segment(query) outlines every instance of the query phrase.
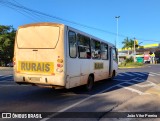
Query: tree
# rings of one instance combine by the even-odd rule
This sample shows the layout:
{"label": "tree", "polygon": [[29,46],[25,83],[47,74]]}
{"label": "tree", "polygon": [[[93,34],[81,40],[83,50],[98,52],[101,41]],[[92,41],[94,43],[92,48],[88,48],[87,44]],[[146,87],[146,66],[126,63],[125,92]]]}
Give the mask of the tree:
{"label": "tree", "polygon": [[129,54],[129,50],[128,50],[130,47],[130,42],[128,37],[125,39],[124,40],[122,43],[124,46],[123,45],[122,49],[127,49],[128,51],[128,56]]}
{"label": "tree", "polygon": [[5,65],[5,67],[7,63],[12,61],[13,56],[14,44],[15,37],[16,31],[12,26],[8,26],[0,25],[0,66]]}
{"label": "tree", "polygon": [[131,48],[133,54],[134,43],[134,40],[130,39],[129,44],[130,49]]}
{"label": "tree", "polygon": [[133,54],[134,42],[135,41],[135,49],[136,47],[137,49],[139,45],[137,44],[139,43],[134,40],[133,39],[129,39],[128,37],[125,39],[124,40],[122,43],[124,46],[123,45],[122,49],[127,49],[128,51],[128,55],[129,53],[129,49],[130,47]]}

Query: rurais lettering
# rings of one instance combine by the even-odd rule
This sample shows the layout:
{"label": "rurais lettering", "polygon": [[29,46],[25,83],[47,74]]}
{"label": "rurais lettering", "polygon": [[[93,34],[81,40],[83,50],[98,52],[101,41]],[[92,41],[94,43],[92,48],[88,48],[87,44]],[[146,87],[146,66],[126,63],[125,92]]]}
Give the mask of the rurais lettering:
{"label": "rurais lettering", "polygon": [[45,71],[48,72],[50,71],[50,67],[49,69],[50,65],[48,64],[46,64],[45,67]]}
{"label": "rurais lettering", "polygon": [[50,64],[48,63],[39,63],[25,62],[21,62],[21,71],[32,71],[45,72],[49,72],[50,70]]}

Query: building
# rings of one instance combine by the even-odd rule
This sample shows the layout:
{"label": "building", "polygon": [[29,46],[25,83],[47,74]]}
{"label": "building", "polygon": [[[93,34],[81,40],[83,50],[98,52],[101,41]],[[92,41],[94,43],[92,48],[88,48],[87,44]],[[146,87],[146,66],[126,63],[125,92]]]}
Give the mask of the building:
{"label": "building", "polygon": [[131,57],[136,57],[136,61],[138,62],[151,63],[160,63],[160,44],[158,43],[154,44],[150,44],[142,46],[139,46],[139,47],[135,49],[136,53],[137,54],[134,54],[134,50],[132,49],[131,51],[131,48],[127,49],[118,49],[118,53],[119,53],[118,55],[119,59],[119,63],[123,62],[124,60],[125,62],[125,59],[130,57],[133,56]]}

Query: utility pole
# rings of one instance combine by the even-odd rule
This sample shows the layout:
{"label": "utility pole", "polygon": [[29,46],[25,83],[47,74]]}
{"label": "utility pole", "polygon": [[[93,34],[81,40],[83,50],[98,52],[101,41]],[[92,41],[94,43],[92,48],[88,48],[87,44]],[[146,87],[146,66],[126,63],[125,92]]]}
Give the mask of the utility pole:
{"label": "utility pole", "polygon": [[120,17],[121,16],[115,16],[117,23],[117,34],[115,42],[115,47],[117,48],[118,35],[118,21]]}
{"label": "utility pole", "polygon": [[134,38],[134,62],[136,62],[136,53],[135,44],[136,38]]}

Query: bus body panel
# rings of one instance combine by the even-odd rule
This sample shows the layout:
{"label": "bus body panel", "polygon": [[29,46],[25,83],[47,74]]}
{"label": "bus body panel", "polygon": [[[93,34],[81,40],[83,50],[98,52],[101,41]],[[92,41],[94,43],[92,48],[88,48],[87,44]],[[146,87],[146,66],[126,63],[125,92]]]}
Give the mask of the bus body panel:
{"label": "bus body panel", "polygon": [[[71,88],[86,84],[87,84],[88,78],[90,74],[93,74],[94,76],[94,81],[97,81],[109,78],[110,77],[109,72],[109,60],[105,60],[99,59],[101,60],[95,60],[91,58],[92,59],[83,59],[79,58],[78,52],[76,58],[71,58],[69,54],[69,48],[68,41],[68,37],[66,38],[67,44],[67,62],[67,69],[66,73],[67,77],[67,81],[69,84],[67,88]],[[66,31],[68,32],[66,34],[67,36],[69,31],[73,31],[77,33],[75,34],[82,34],[86,36],[90,36],[78,30],[74,29],[70,27],[68,27]],[[101,68],[95,68],[96,63],[97,64],[103,64],[103,67]]]}
{"label": "bus body panel", "polygon": [[80,75],[81,77],[80,72],[80,62],[75,59],[69,58],[67,56],[67,72],[66,70],[67,74],[67,82],[69,83],[68,88],[70,88],[75,87],[80,85]]}
{"label": "bus body panel", "polygon": [[[21,27],[19,29],[17,33],[15,44],[15,49],[14,56],[16,65],[14,67],[14,80],[18,83],[30,83],[37,84],[52,85],[65,86],[65,62],[64,45],[64,25],[51,24],[47,24],[46,23],[42,24],[32,24],[27,26]],[[55,28],[53,27],[59,28],[59,30],[58,35],[57,34],[57,30],[55,33]],[[46,29],[53,30],[52,32],[46,31]],[[58,40],[54,40],[57,42],[52,42],[55,38],[57,39],[58,38]],[[38,40],[36,39],[42,39],[43,37],[43,40]],[[28,37],[28,34],[30,34],[30,37]],[[52,36],[59,36],[57,37],[52,37]],[[23,31],[24,28],[24,33]],[[41,36],[39,37],[36,36]]]}

